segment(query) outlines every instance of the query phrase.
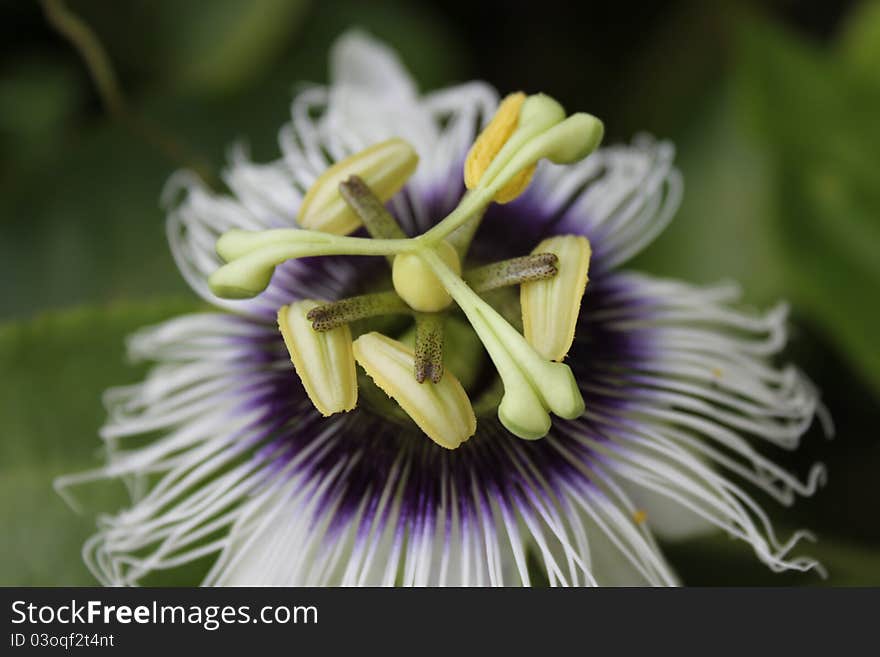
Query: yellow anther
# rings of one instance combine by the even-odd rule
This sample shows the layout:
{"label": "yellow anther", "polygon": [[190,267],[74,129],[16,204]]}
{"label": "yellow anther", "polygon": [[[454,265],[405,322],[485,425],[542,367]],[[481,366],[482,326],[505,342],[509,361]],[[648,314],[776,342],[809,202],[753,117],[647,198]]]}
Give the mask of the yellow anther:
{"label": "yellow anther", "polygon": [[303,300],[281,308],[278,313],[278,324],[293,364],[309,398],[320,413],[325,416],[353,409],[357,402],[357,381],[351,334],[347,324],[324,332],[315,331],[306,316],[309,311],[322,304],[311,300]]}
{"label": "yellow anther", "polygon": [[[469,151],[465,165],[465,185],[469,190],[476,187],[494,159],[518,127],[521,108],[526,99],[526,94],[518,92],[509,95],[503,100],[491,121],[478,137]],[[522,193],[530,182],[535,170],[535,164],[521,171],[503,188],[495,195],[495,200],[500,203],[506,203],[514,199]]]}
{"label": "yellow anther", "polygon": [[[410,307],[419,312],[437,312],[451,305],[452,298],[433,272],[417,253],[406,253],[395,256],[392,269],[392,279],[395,291]],[[456,250],[447,241],[441,241],[434,247],[441,258],[457,275],[461,273],[460,261]]]}
{"label": "yellow anther", "polygon": [[494,200],[500,204],[504,204],[516,199],[529,186],[536,169],[536,165],[531,165],[521,171],[506,185],[495,195]]}
{"label": "yellow anther", "polygon": [[525,338],[541,355],[550,360],[560,361],[564,359],[573,341],[582,299],[588,279],[588,271],[591,254],[589,242],[584,236],[562,235],[545,239],[534,249],[533,253],[553,253],[558,257],[557,275],[552,278],[521,284],[521,304],[524,334]]}
{"label": "yellow anther", "polygon": [[476,432],[476,419],[469,398],[458,380],[450,371],[446,371],[439,384],[427,381],[419,385],[413,377],[414,352],[399,342],[375,332],[361,335],[353,344],[355,358],[380,389],[394,399],[428,437],[444,448],[455,449]]}
{"label": "yellow anther", "polygon": [[412,146],[402,139],[392,138],[361,151],[333,165],[324,172],[308,191],[300,207],[297,220],[300,226],[313,230],[340,235],[346,235],[357,229],[363,222],[347,204],[339,193],[339,184],[354,175],[360,177],[381,201],[387,201],[401,189],[415,170],[418,163],[418,156]]}
{"label": "yellow anther", "polygon": [[640,525],[644,523],[647,519],[647,514],[644,510],[638,509],[633,512],[633,519],[636,524]]}

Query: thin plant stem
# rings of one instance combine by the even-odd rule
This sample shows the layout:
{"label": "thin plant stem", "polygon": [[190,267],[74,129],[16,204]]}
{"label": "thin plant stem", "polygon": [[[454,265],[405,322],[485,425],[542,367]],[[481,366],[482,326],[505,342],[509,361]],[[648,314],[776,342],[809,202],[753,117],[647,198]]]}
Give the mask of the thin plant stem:
{"label": "thin plant stem", "polygon": [[179,141],[164,131],[160,126],[132,111],[126,100],[109,57],[93,29],[81,18],[69,10],[63,0],[40,0],[47,20],[75,49],[83,60],[107,113],[125,125],[134,133],[155,147],[174,163],[194,170],[208,185],[217,188],[220,182],[205,159],[193,153]]}

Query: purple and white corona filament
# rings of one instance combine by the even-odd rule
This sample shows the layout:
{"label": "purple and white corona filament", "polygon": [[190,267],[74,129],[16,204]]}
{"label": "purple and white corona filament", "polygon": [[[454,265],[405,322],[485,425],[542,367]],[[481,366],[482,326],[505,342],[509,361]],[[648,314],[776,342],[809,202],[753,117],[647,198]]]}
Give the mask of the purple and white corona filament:
{"label": "purple and white corona filament", "polygon": [[774,570],[818,568],[816,561],[790,555],[803,531],[783,541],[749,491],[762,491],[785,505],[814,492],[825,478],[820,465],[800,479],[761,454],[762,443],[793,450],[820,410],[817,391],[796,369],[774,364],[785,339],[785,307],[762,314],[738,312],[735,285],[701,288],[622,270],[621,266],[659,234],[676,211],[683,188],[670,145],[641,136],[630,145],[599,148],[602,124],[586,114],[568,116],[548,96],[515,94],[500,103],[494,90],[477,81],[421,96],[393,53],[362,33],[348,33],[333,48],[330,86],[305,88],[293,100],[292,119],[280,132],[281,159],[258,165],[237,149],[225,176],[231,194],[216,194],[185,172],[171,179],[166,195],[169,242],[183,275],[198,294],[221,311],[184,316],[134,334],[128,345],[133,358],[157,363],[143,383],[107,391],[106,464],[97,470],[63,477],[58,486],[116,477],[130,483],[131,506],[101,519],[83,554],[92,572],[105,584],[138,584],[152,573],[208,558],[212,562],[203,582],[209,585],[531,585],[536,571],[552,585],[679,584],[654,538],[678,539],[716,528],[750,544],[756,556]]}

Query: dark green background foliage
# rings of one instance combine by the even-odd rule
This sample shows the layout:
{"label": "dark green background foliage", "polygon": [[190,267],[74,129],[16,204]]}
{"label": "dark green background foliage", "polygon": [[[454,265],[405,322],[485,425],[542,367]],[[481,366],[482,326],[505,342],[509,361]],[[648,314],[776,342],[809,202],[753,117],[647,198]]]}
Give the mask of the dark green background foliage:
{"label": "dark green background foliage", "polygon": [[[705,283],[733,277],[743,282],[746,304],[763,306],[785,297],[793,306],[793,338],[788,352],[821,387],[839,430],[833,442],[813,431],[799,454],[778,454],[779,461],[803,474],[816,459],[829,464],[830,482],[820,494],[785,511],[763,498],[783,531],[804,525],[817,531],[819,543],[802,549],[822,559],[831,575],[773,575],[741,544],[717,536],[668,547],[668,553],[687,582],[694,584],[880,584],[880,445],[879,438],[880,353],[875,340],[880,308],[880,2],[565,2],[381,1],[233,0],[71,0],[70,7],[92,25],[115,65],[131,110],[174,143],[186,160],[197,160],[218,177],[231,140],[245,138],[257,160],[277,157],[276,139],[297,81],[325,81],[327,46],[345,28],[358,24],[396,46],[424,89],[473,78],[484,78],[503,90],[547,91],[571,109],[588,110],[605,120],[611,143],[645,130],[676,141],[687,188],[677,221],[634,264],[647,271]],[[49,27],[37,2],[0,0],[0,362],[0,584],[87,584],[93,581],[80,561],[79,547],[94,525],[94,516],[73,514],[51,488],[53,476],[100,463],[101,391],[111,385],[136,381],[144,372],[124,362],[124,337],[138,327],[199,306],[178,275],[167,248],[158,197],[164,181],[183,161],[169,157],[151,136],[107,115],[80,57]],[[98,487],[87,499],[89,508],[113,509],[122,499],[113,487]]]}

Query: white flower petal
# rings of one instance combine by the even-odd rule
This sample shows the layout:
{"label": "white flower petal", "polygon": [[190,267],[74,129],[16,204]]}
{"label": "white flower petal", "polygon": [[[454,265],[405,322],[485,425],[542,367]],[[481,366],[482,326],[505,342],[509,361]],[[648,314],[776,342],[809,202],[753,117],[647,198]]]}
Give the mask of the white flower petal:
{"label": "white flower petal", "polygon": [[582,234],[590,240],[598,263],[605,269],[615,268],[645,248],[668,225],[678,208],[683,190],[681,175],[673,165],[674,147],[668,142],[657,142],[647,136],[639,136],[630,147],[622,145],[600,148],[582,161],[573,165],[562,166],[544,162],[540,164],[532,184],[524,196],[530,198],[554,224],[552,232]]}
{"label": "white flower petal", "polygon": [[418,91],[414,82],[395,52],[382,42],[362,30],[351,30],[340,37],[333,46],[330,56],[331,68],[331,78],[334,85],[350,86],[363,93],[379,97],[386,97],[391,101],[414,102]]}
{"label": "white flower petal", "polygon": [[678,503],[664,496],[660,495],[634,482],[621,482],[621,486],[636,508],[636,520],[646,523],[653,533],[663,540],[680,541],[710,534],[718,531],[717,526]]}

